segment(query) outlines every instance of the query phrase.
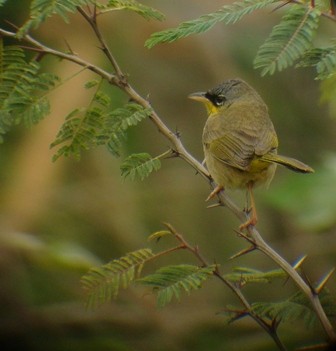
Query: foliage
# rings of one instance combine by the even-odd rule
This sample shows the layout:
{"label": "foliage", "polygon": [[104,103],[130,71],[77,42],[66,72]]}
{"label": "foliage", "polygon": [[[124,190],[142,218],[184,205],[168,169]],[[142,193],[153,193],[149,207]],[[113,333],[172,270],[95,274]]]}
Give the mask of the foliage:
{"label": "foliage", "polygon": [[133,154],[126,158],[122,164],[120,168],[121,168],[121,175],[125,177],[129,177],[132,181],[138,178],[142,180],[150,175],[154,171],[160,170],[161,164],[159,158],[152,158],[152,156],[147,153],[140,153],[138,154]]}
{"label": "foliage", "polygon": [[315,67],[317,75],[316,79],[324,80],[330,78],[335,75],[336,69],[336,44],[332,45],[333,46],[322,48],[314,48],[306,52],[301,61],[297,63],[297,67]]}
{"label": "foliage", "polygon": [[112,298],[116,298],[119,292],[120,288],[127,288],[140,274],[144,264],[148,261],[152,259],[154,255],[150,249],[142,249],[129,253],[122,257],[100,267],[92,268],[82,279],[82,284],[88,295],[87,306],[91,308],[111,300]]}
{"label": "foliage", "polygon": [[[126,132],[129,127],[137,125],[141,121],[150,115],[151,111],[143,108],[139,105],[134,103],[128,103],[123,107],[112,110],[110,98],[98,88],[88,108],[80,109],[76,109],[67,116],[64,123],[55,140],[50,146],[53,147],[62,145],[52,159],[57,160],[60,156],[73,157],[80,160],[82,150],[87,150],[104,144],[112,154],[119,156],[122,142],[126,136]],[[86,87],[93,87],[92,81]]]}
{"label": "foliage", "polygon": [[319,9],[296,5],[291,8],[279,24],[274,27],[269,37],[264,44],[260,47],[254,62],[255,68],[262,68],[261,75],[272,74],[276,71],[280,71],[292,65],[298,58],[302,57],[307,50],[311,48],[313,37],[319,25],[320,13]]}
{"label": "foliage", "polygon": [[[289,67],[296,63],[298,59],[302,59],[299,66],[315,66],[317,71],[317,79],[324,79],[329,78],[336,74],[336,54],[334,45],[326,48],[314,48],[313,39],[320,25],[320,19],[323,13],[328,10],[323,1],[316,1],[315,7],[310,6],[308,2],[303,2],[299,4],[290,6],[287,2],[288,10],[282,18],[279,24],[274,27],[269,37],[259,49],[256,57],[254,61],[254,67],[261,70],[261,75],[271,74]],[[262,0],[256,1],[246,0],[223,6],[217,11],[202,16],[196,19],[184,22],[177,27],[154,33],[150,37],[145,44],[149,49],[160,43],[172,42],[192,34],[198,34],[209,30],[216,24],[220,22],[227,24],[233,24],[241,19],[246,15],[280,1]]]}
{"label": "foliage", "polygon": [[65,22],[68,22],[68,12],[74,13],[79,6],[87,5],[94,2],[93,0],[64,0],[60,1],[48,0],[32,0],[30,7],[30,18],[26,22],[20,29],[18,33],[18,37],[22,37],[24,35],[32,29],[35,29],[49,17],[55,14],[60,16]]}
{"label": "foliage", "polygon": [[233,272],[225,275],[224,277],[231,282],[243,284],[250,283],[269,283],[273,280],[277,278],[284,278],[288,275],[281,269],[277,269],[265,272],[255,269],[247,267],[234,267]]}
{"label": "foliage", "polygon": [[203,282],[213,275],[213,274],[217,266],[213,265],[206,267],[201,267],[183,264],[184,265],[174,265],[162,267],[156,272],[138,280],[139,283],[153,288],[154,291],[157,292],[157,302],[159,307],[163,307],[173,299],[173,297],[179,300],[182,292],[190,293],[192,290],[196,290],[201,288]]}
{"label": "foliage", "polygon": [[245,0],[241,2],[236,2],[231,5],[226,5],[224,6],[216,12],[204,15],[197,19],[181,23],[178,27],[166,30],[152,34],[150,38],[146,41],[145,45],[150,48],[160,43],[172,42],[192,34],[197,34],[205,32],[212,28],[216,24],[219,22],[224,22],[225,24],[229,24],[237,22],[244,16],[257,10],[267,6],[278,1],[274,0],[263,0],[259,1],[251,0]]}
{"label": "foliage", "polygon": [[54,74],[40,72],[40,65],[34,61],[26,62],[23,50],[15,46],[4,46],[2,39],[0,42],[0,137],[3,142],[3,135],[9,131],[13,126],[23,122],[28,126],[38,123],[42,119],[49,114],[50,108],[46,95],[55,85],[58,79]]}
{"label": "foliage", "polygon": [[98,6],[102,13],[115,10],[129,10],[135,12],[143,17],[148,20],[153,19],[161,21],[165,18],[162,13],[152,8],[142,4],[137,1],[133,0],[109,0],[107,4],[101,4],[97,3]]}
{"label": "foliage", "polygon": [[[272,321],[275,320],[284,323],[288,322],[293,323],[299,320],[303,322],[308,327],[312,327],[317,321],[316,315],[311,308],[310,304],[306,297],[301,292],[297,292],[286,300],[277,302],[257,302],[252,304],[252,309],[255,313]],[[327,312],[330,318],[335,318],[336,314],[335,304],[335,300],[325,288],[324,291],[320,293],[320,299],[323,306]]]}

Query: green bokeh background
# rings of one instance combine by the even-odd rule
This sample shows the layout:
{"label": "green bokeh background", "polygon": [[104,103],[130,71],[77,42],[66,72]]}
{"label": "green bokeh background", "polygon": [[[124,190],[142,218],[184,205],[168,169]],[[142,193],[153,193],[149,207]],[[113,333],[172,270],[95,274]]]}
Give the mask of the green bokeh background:
{"label": "green bokeh background", "polygon": [[[212,279],[201,289],[162,309],[157,309],[154,295],[138,286],[121,292],[119,298],[92,311],[86,311],[79,278],[92,266],[104,263],[127,252],[151,245],[154,250],[161,250],[173,244],[169,239],[155,244],[147,242],[147,235],[163,228],[162,222],[169,222],[191,242],[199,247],[208,260],[218,262],[226,274],[237,264],[264,270],[275,268],[273,263],[257,251],[231,262],[229,257],[246,246],[245,242],[234,234],[239,222],[224,208],[207,209],[204,201],[210,190],[208,184],[180,159],[169,159],[164,161],[160,170],[141,183],[121,179],[119,168],[123,158],[133,152],[148,152],[154,156],[165,151],[170,145],[148,120],[129,131],[122,157],[116,160],[103,148],[84,153],[80,162],[62,159],[53,164],[51,158],[55,150],[49,149],[66,115],[75,108],[89,105],[91,91],[84,89],[85,82],[95,77],[89,72],[82,72],[51,93],[52,114],[33,129],[17,128],[8,134],[0,156],[1,197],[0,202],[0,338],[1,350],[101,350],[132,351],[153,350],[275,350],[270,338],[251,320],[245,319],[228,326],[220,313],[227,304],[239,304],[227,287]],[[269,9],[256,13],[231,26],[218,25],[204,35],[188,37],[176,43],[157,46],[150,50],[144,48],[144,42],[152,33],[215,10],[228,1],[149,1],[142,1],[161,10],[167,17],[165,22],[149,22],[133,13],[119,11],[99,18],[101,28],[117,60],[133,86],[150,101],[165,123],[173,130],[178,130],[185,146],[197,159],[202,160],[201,132],[206,119],[203,108],[186,98],[189,93],[210,88],[228,78],[241,77],[257,89],[267,103],[280,140],[280,152],[302,160],[315,168],[315,174],[304,176],[279,168],[269,190],[256,190],[256,198],[260,220],[258,226],[265,239],[291,263],[304,254],[309,254],[303,269],[313,282],[335,265],[336,156],[335,121],[327,106],[319,103],[320,89],[311,69],[291,69],[263,79],[252,67],[253,58],[272,27],[279,19],[283,10],[271,13]],[[71,15],[69,24],[54,16],[32,34],[45,43],[61,50],[67,50],[66,41],[77,54],[107,69],[111,69],[99,49],[91,31],[79,15]],[[250,301],[277,301],[287,297],[296,290],[290,281],[280,281],[270,285],[253,286],[243,289]],[[290,348],[323,339],[323,332],[318,328],[308,331],[300,321],[280,327],[280,335]],[[24,22],[29,1],[8,1],[0,13],[1,25],[9,27],[2,20],[7,19],[19,26]],[[45,68],[66,79],[78,72],[79,67],[47,57],[43,62]],[[196,263],[194,258],[183,252],[178,252],[154,264]],[[333,24],[324,19],[317,41],[325,44],[335,28]],[[114,87],[107,88],[116,108],[127,102],[127,98]],[[233,197],[243,206],[245,194],[233,193]],[[334,292],[336,283],[332,277],[328,287]]]}

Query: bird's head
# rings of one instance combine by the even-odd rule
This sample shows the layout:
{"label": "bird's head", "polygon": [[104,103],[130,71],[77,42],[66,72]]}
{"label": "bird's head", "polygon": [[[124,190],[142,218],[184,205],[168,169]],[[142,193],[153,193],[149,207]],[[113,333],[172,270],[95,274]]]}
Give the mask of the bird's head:
{"label": "bird's head", "polygon": [[254,89],[250,87],[247,83],[240,79],[230,79],[211,89],[205,92],[199,92],[193,93],[188,96],[191,99],[204,103],[209,115],[215,114],[231,105],[235,100],[240,99],[252,94],[254,95],[255,93]]}

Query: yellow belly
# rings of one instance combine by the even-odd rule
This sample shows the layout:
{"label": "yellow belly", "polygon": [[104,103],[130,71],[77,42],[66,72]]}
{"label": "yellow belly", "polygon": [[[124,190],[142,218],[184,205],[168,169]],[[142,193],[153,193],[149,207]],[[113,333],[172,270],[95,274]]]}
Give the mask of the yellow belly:
{"label": "yellow belly", "polygon": [[263,162],[257,159],[253,160],[248,171],[244,171],[237,168],[232,167],[220,161],[215,158],[210,154],[206,152],[205,157],[207,167],[212,177],[218,185],[222,186],[225,188],[234,189],[245,188],[249,182],[253,182],[255,186],[264,184],[268,186],[272,179],[274,175],[276,168],[276,164],[271,163]]}

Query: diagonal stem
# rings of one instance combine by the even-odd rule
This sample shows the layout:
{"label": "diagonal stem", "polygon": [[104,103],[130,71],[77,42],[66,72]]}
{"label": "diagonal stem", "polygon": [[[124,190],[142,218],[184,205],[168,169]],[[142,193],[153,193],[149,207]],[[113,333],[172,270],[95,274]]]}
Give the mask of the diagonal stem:
{"label": "diagonal stem", "polygon": [[[282,343],[277,334],[276,329],[273,324],[269,324],[255,313],[252,309],[250,304],[245,297],[242,292],[240,288],[223,277],[219,270],[219,268],[217,265],[215,272],[214,270],[214,275],[232,291],[238,298],[246,310],[247,314],[261,326],[272,338],[275,343],[281,351],[286,351],[286,347]],[[199,248],[191,245],[171,224],[165,223],[165,224],[168,229],[181,244],[182,246],[194,255],[203,266],[208,267],[209,263],[207,261],[200,252]]]}

